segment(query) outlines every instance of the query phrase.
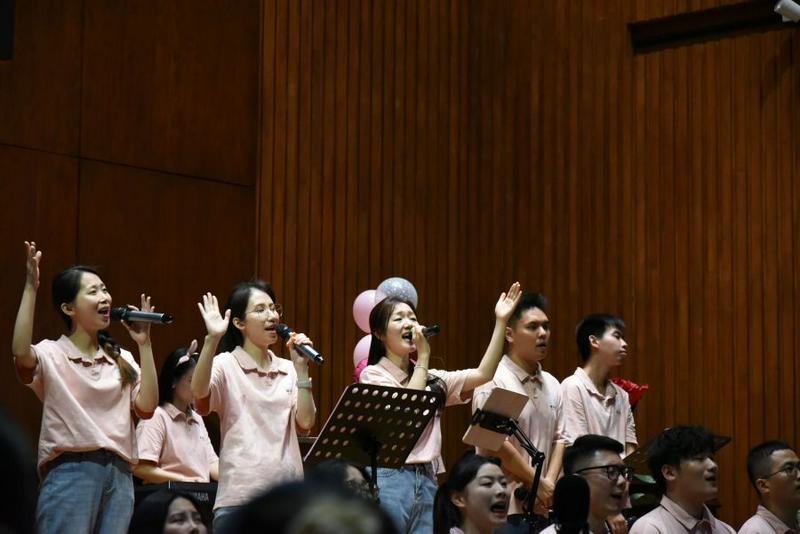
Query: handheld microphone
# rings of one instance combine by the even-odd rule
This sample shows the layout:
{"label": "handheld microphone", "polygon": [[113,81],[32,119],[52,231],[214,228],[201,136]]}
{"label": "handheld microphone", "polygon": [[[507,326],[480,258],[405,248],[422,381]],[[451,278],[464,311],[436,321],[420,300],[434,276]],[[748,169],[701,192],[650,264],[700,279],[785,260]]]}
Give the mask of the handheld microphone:
{"label": "handheld microphone", "polygon": [[553,496],[553,513],[555,517],[555,528],[556,532],[568,534],[580,534],[589,533],[588,520],[590,501],[590,489],[585,479],[577,475],[569,475],[561,478],[556,485]]}
{"label": "handheld microphone", "polygon": [[[431,337],[439,333],[440,329],[439,325],[434,324],[429,327],[423,328],[422,333],[425,337]],[[402,334],[402,338],[410,341],[413,337],[413,332],[409,331]]]}
{"label": "handheld microphone", "polygon": [[[300,345],[296,344],[292,347],[305,357],[321,365],[324,360],[318,351],[309,345]],[[288,325],[281,323],[276,326],[276,332],[283,340],[287,340],[296,334]]]}
{"label": "handheld microphone", "polygon": [[110,311],[110,318],[117,321],[136,322],[144,322],[164,324],[170,324],[173,320],[173,316],[168,313],[162,313],[133,310],[126,307],[113,307]]}

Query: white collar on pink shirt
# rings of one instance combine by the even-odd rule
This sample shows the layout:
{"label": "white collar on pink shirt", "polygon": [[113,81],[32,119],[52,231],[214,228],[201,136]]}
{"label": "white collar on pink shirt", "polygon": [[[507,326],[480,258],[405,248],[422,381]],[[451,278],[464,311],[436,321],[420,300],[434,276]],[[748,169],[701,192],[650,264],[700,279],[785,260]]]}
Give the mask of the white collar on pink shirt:
{"label": "white collar on pink shirt", "polygon": [[269,376],[273,377],[278,374],[283,374],[287,376],[288,372],[280,367],[276,362],[277,356],[270,350],[266,351],[270,364],[269,368],[266,371],[258,367],[252,358],[241,346],[237,346],[231,353],[234,357],[241,368],[246,373],[255,373],[261,376]]}
{"label": "white collar on pink shirt", "polygon": [[536,362],[537,367],[533,374],[530,374],[513,361],[508,355],[504,355],[501,361],[517,378],[523,384],[530,380],[537,381],[541,383],[543,382],[542,373],[542,367],[540,362]]}
{"label": "white collar on pink shirt", "polygon": [[617,395],[617,391],[612,382],[608,381],[606,391],[608,395],[600,393],[595,385],[586,372],[579,366],[574,373],[591,395],[597,396],[608,403],[612,403]]}
{"label": "white collar on pink shirt", "polygon": [[778,517],[763,505],[759,505],[757,509],[756,515],[768,523],[775,531],[783,534],[788,533],[794,533],[798,532],[798,524],[791,528],[788,526]]}
{"label": "white collar on pink shirt", "polygon": [[104,363],[115,364],[114,360],[109,357],[102,348],[99,348],[91,361],[86,360],[83,354],[67,335],[62,335],[57,342],[64,350],[69,360],[75,363],[82,363],[86,366],[92,365],[94,363]]}
{"label": "white collar on pink shirt", "polygon": [[199,422],[197,419],[198,416],[190,406],[188,414],[179,410],[176,406],[169,402],[166,402],[162,407],[173,420],[175,420],[181,416],[185,418],[189,424],[193,423],[198,424]]}
{"label": "white collar on pink shirt", "polygon": [[689,531],[691,531],[703,523],[707,523],[713,528],[715,524],[716,520],[705,505],[703,507],[703,517],[699,520],[688,513],[679,505],[665,495],[663,495],[659,505],[663,508]]}
{"label": "white collar on pink shirt", "polygon": [[407,373],[393,362],[387,357],[383,357],[378,363],[377,365],[383,368],[390,373],[397,382],[401,384],[405,384],[409,379],[409,377]]}

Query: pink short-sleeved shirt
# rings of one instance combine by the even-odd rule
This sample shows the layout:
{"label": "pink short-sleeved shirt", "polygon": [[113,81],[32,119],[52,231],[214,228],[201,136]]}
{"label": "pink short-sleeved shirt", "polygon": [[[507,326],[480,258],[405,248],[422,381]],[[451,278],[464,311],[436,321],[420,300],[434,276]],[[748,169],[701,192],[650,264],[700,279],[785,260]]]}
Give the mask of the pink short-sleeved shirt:
{"label": "pink short-sleeved shirt", "polygon": [[[105,449],[115,453],[128,462],[134,464],[138,461],[133,412],[140,385],[140,378],[132,385],[122,383],[118,364],[100,348],[91,361],[86,361],[80,351],[66,335],[57,340],[45,340],[31,347],[37,359],[36,368],[29,370],[15,363],[18,375],[23,383],[32,389],[43,404],[43,410],[38,451],[38,468],[41,475],[44,465],[64,452],[79,452]],[[121,357],[130,363],[140,377],[140,369],[130,352],[121,349]],[[141,418],[153,415],[138,413]]]}
{"label": "pink short-sleeved shirt", "polygon": [[790,527],[763,505],[759,505],[755,514],[744,523],[738,532],[740,534],[797,534],[799,529],[797,524]]}
{"label": "pink short-sleeved shirt", "polygon": [[219,354],[214,358],[210,383],[210,396],[195,401],[195,407],[202,416],[213,410],[220,416],[221,443],[219,471],[220,476],[215,508],[242,505],[261,492],[277,484],[303,478],[303,467],[295,425],[295,416],[298,396],[296,372],[293,363],[268,351],[269,360],[267,368],[259,368],[242,347],[236,347],[232,352]]}
{"label": "pink short-sleeved shirt", "polygon": [[577,368],[574,374],[566,378],[561,384],[564,406],[565,427],[567,444],[571,445],[578,437],[588,434],[602,435],[616,440],[624,445],[628,443],[637,444],[635,424],[627,392],[609,381],[605,393],[599,392],[594,384],[582,368]]}
{"label": "pink short-sleeved shirt", "polygon": [[733,528],[713,516],[707,507],[703,506],[703,517],[699,520],[688,513],[676,503],[664,495],[660,502],[659,506],[637,520],[630,530],[630,534],[664,534],[693,533],[704,534],[708,533],[715,534],[735,534]]}
{"label": "pink short-sleeved shirt", "polygon": [[[444,472],[444,465],[441,455],[441,447],[442,441],[440,420],[441,416],[441,409],[437,411],[408,457],[406,462],[411,464],[432,462],[436,473]],[[377,364],[365,367],[360,378],[361,383],[400,388],[405,388],[410,379],[409,375],[385,356]],[[440,379],[445,389],[445,406],[467,403],[471,398],[471,391],[463,391],[465,381],[472,369],[451,372],[432,369],[428,371],[429,378],[434,376]]]}
{"label": "pink short-sleeved shirt", "polygon": [[[529,438],[537,449],[546,455],[542,471],[543,477],[548,471],[553,444],[564,441],[564,425],[562,395],[558,380],[539,366],[534,374],[530,375],[506,355],[500,362],[493,379],[475,390],[472,406],[473,411],[482,407],[495,387],[516,392],[527,396],[529,400],[525,405],[518,419],[519,427]],[[510,514],[522,513],[521,503],[514,496],[514,489],[521,484],[515,481],[510,483],[512,499],[509,510]],[[531,460],[529,455],[522,447],[516,438],[510,437],[509,441],[529,465]],[[492,456],[493,452],[478,449],[479,453]]]}
{"label": "pink short-sleeved shirt", "polygon": [[209,466],[218,460],[210,440],[202,418],[194,410],[188,415],[170,403],[157,407],[152,418],[140,421],[137,426],[137,436],[139,459],[153,462],[168,472],[191,478],[201,478],[204,483],[210,481]]}

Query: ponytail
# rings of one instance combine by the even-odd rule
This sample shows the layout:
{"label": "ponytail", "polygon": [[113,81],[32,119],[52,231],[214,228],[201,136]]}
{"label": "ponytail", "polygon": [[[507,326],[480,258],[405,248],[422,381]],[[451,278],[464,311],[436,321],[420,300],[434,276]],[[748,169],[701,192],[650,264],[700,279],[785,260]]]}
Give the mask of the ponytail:
{"label": "ponytail", "polygon": [[128,384],[133,386],[138,378],[138,373],[133,367],[121,354],[121,349],[119,345],[107,330],[100,330],[98,333],[98,342],[100,346],[116,363],[119,369],[123,385]]}

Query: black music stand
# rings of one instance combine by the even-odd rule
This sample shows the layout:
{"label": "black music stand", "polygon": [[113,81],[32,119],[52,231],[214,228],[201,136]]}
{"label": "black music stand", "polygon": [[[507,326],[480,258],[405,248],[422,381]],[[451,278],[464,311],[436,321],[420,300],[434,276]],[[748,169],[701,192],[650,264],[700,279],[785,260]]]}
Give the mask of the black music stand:
{"label": "black music stand", "polygon": [[370,486],[374,495],[377,485],[377,467],[400,468],[405,464],[407,458],[443,400],[441,392],[388,387],[368,384],[350,384],[343,393],[316,440],[304,458],[305,465],[312,465],[326,460],[343,458],[359,464],[371,466]]}
{"label": "black music stand", "polygon": [[534,478],[524,506],[524,513],[528,526],[529,532],[534,533],[534,502],[540,481],[542,469],[545,459],[545,454],[538,450],[529,438],[521,429],[516,421],[529,399],[524,395],[501,388],[494,388],[482,409],[477,409],[473,414],[470,422],[470,426],[462,439],[463,443],[495,451],[499,450],[507,436],[514,436],[531,458],[531,464],[534,470]]}

